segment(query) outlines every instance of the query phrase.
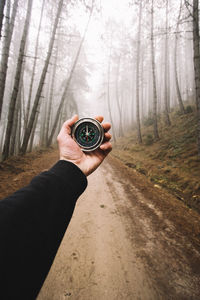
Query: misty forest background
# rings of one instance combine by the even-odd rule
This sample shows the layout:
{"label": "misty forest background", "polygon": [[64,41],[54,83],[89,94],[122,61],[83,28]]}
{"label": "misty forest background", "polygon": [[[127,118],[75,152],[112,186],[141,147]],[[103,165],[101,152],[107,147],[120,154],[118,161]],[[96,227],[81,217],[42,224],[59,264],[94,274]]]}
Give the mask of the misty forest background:
{"label": "misty forest background", "polygon": [[141,1],[71,0],[0,0],[0,146],[1,160],[6,160],[9,156],[26,153],[36,147],[47,147],[54,143],[58,132],[63,122],[77,112],[79,117],[101,115],[108,121],[112,122],[112,134],[114,142],[128,131],[135,127],[137,131],[137,142],[142,143],[141,123],[152,122],[152,135],[154,141],[159,140],[159,118],[170,128],[172,122],[170,113],[177,107],[179,112],[176,117],[195,111],[196,119],[195,125],[196,153],[200,154],[200,63],[199,40],[199,5],[198,0],[145,0]]}

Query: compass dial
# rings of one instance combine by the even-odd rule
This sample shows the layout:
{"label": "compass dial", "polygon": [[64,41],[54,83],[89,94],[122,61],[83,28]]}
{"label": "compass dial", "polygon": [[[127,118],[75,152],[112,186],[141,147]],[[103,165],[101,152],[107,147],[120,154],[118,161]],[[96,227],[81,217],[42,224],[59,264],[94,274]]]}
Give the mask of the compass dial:
{"label": "compass dial", "polygon": [[101,144],[103,140],[104,136],[104,131],[101,125],[97,120],[90,118],[84,118],[79,120],[74,124],[74,125],[72,129],[72,136],[81,148],[82,150],[87,151],[92,151],[98,148]]}

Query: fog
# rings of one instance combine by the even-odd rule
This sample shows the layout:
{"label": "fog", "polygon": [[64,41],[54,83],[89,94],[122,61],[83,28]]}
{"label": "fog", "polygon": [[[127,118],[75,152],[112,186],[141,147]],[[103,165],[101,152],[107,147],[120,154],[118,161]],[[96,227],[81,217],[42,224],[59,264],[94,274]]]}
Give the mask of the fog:
{"label": "fog", "polygon": [[138,131],[138,142],[142,142],[141,125],[147,118],[152,118],[154,123],[154,137],[159,139],[159,130],[156,118],[161,117],[166,125],[170,126],[170,111],[179,106],[180,113],[184,113],[186,107],[190,102],[196,105],[193,54],[193,35],[191,6],[180,0],[153,1],[103,0],[84,1],[18,0],[7,0],[4,9],[2,20],[0,46],[0,96],[2,109],[1,113],[0,130],[1,141],[0,148],[2,159],[14,154],[24,153],[36,147],[45,147],[55,143],[56,137],[62,123],[76,113],[81,117],[103,115],[105,120],[112,122],[112,131],[113,141],[135,127]]}

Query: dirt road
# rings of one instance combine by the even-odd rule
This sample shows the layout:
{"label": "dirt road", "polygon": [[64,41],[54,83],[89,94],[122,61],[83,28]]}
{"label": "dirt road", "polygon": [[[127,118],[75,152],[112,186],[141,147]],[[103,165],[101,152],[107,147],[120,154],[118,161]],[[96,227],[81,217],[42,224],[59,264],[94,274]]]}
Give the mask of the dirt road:
{"label": "dirt road", "polygon": [[158,187],[148,183],[144,177],[139,174],[130,173],[128,169],[111,157],[107,162],[89,177],[88,188],[78,201],[73,218],[69,226],[50,272],[39,295],[37,300],[51,300],[78,299],[82,300],[165,299],[200,299],[200,233],[199,229],[200,219],[198,215],[187,208],[179,201]]}

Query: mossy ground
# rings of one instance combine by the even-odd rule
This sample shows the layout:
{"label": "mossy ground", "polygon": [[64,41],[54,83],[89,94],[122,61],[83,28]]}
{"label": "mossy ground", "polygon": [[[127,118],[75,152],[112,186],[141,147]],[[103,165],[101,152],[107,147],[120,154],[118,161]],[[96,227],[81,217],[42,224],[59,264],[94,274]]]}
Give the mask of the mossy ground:
{"label": "mossy ground", "polygon": [[142,131],[143,144],[138,144],[137,139],[137,134],[136,130],[131,131],[125,136],[118,139],[113,148],[113,155],[121,160],[126,165],[134,170],[143,174],[149,178],[149,180],[153,182],[157,188],[165,188],[175,195],[187,205],[190,207],[195,209],[200,213],[200,159],[197,154],[197,141],[196,137],[197,121],[195,111],[181,116],[178,111],[175,111],[170,114],[171,122],[171,126],[166,126],[161,115],[159,121],[159,132],[160,138],[158,141],[154,141],[153,136],[153,126],[145,122],[146,126],[143,124]]}

